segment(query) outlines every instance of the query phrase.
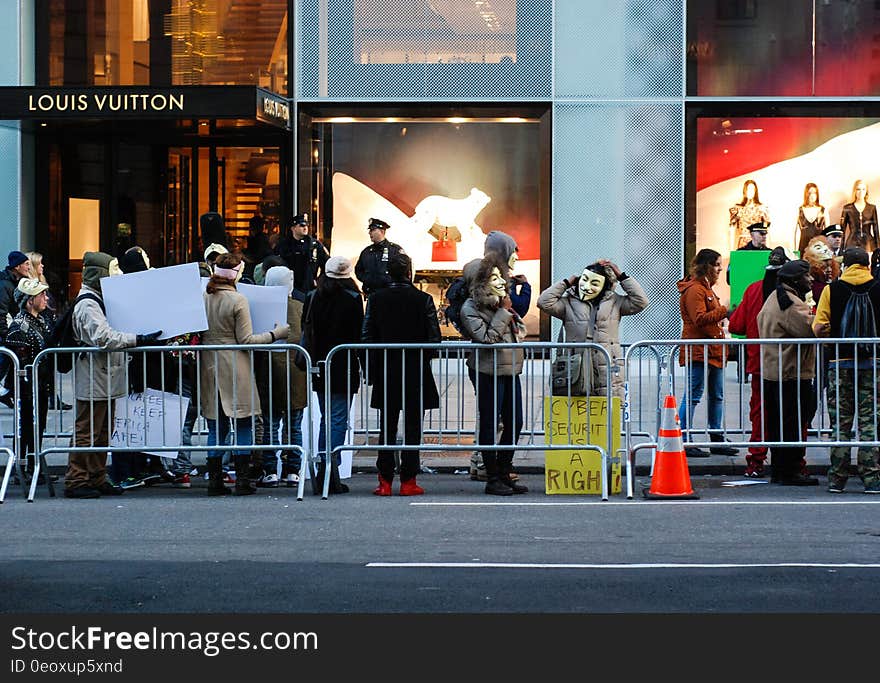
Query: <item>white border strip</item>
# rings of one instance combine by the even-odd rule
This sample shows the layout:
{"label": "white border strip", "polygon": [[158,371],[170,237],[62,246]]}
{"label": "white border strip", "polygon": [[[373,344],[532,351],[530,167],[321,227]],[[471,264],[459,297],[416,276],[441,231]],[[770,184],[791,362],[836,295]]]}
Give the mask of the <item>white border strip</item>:
{"label": "white border strip", "polygon": [[630,569],[719,569],[778,568],[865,569],[880,569],[880,563],[683,563],[645,563],[623,564],[583,564],[513,563],[443,563],[419,562],[407,563],[374,562],[365,564],[365,568],[428,568],[507,569],[607,569],[623,570]]}
{"label": "white border strip", "polygon": [[466,502],[410,502],[410,506],[445,507],[601,507],[618,506],[636,509],[643,509],[651,507],[676,505],[693,506],[824,506],[875,505],[880,504],[880,496],[873,499],[852,500],[816,501],[706,501],[694,500],[659,500],[641,501],[642,505],[635,501],[603,501],[599,500],[592,502]]}

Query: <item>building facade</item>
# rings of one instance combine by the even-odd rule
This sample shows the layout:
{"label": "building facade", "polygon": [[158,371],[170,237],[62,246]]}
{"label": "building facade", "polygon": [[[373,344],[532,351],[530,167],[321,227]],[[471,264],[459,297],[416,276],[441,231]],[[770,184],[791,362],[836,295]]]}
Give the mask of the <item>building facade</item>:
{"label": "building facade", "polygon": [[[270,231],[283,229],[291,213],[306,212],[333,252],[354,257],[367,242],[366,223],[371,216],[390,222],[388,237],[412,252],[419,281],[438,295],[463,262],[482,250],[482,233],[500,228],[520,243],[520,267],[536,291],[600,258],[609,257],[644,284],[653,305],[621,328],[624,339],[677,337],[680,327],[675,284],[697,248],[731,249],[731,209],[740,202],[744,180],[753,179],[771,215],[770,242],[796,247],[799,211],[806,182],[818,184],[828,224],[838,221],[856,178],[878,186],[876,122],[880,121],[880,8],[874,0],[616,0],[612,3],[563,0],[260,0],[11,0],[0,7],[2,61],[0,188],[9,217],[1,248],[36,247],[72,287],[84,246],[113,251],[139,242],[160,265],[198,256],[201,217],[206,211],[222,214],[231,241],[247,242],[249,217],[258,205]],[[529,330],[547,338],[550,328],[532,312]]]}

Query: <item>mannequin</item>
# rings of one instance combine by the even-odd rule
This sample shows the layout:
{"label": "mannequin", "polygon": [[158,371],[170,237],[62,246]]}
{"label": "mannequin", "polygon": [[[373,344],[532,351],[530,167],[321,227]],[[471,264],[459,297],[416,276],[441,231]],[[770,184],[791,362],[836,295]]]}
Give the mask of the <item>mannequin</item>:
{"label": "mannequin", "polygon": [[730,234],[730,252],[738,249],[748,243],[751,239],[748,228],[751,224],[762,223],[769,226],[770,222],[769,213],[766,206],[760,202],[757,184],[754,180],[748,179],[743,186],[743,193],[741,201],[729,209],[730,216],[729,220]]}
{"label": "mannequin", "polygon": [[803,203],[799,208],[794,243],[799,253],[803,255],[811,239],[821,234],[826,226],[825,209],[819,202],[819,190],[816,184],[811,182],[805,185]]}
{"label": "mannequin", "polygon": [[854,246],[862,247],[870,254],[878,247],[877,224],[877,211],[876,206],[868,202],[868,190],[866,182],[858,178],[853,185],[852,202],[843,206],[840,222],[843,229],[843,249]]}

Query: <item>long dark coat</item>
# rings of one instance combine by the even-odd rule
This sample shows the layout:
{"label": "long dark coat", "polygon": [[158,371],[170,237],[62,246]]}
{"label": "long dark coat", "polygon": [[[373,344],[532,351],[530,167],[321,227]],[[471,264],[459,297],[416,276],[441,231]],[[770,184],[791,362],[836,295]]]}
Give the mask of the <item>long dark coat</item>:
{"label": "long dark coat", "polygon": [[[304,304],[302,323],[304,328],[309,315],[311,317],[313,337],[309,351],[313,364],[325,360],[331,349],[341,344],[356,344],[361,342],[360,335],[364,317],[363,300],[359,292],[346,289],[340,289],[329,296],[315,289],[309,294]],[[334,354],[331,369],[331,394],[357,393],[360,385],[360,369],[359,354],[353,351],[341,351]],[[312,384],[316,391],[323,392],[325,379],[324,363],[320,363],[318,382]]]}
{"label": "long dark coat", "polygon": [[[363,341],[369,343],[390,344],[395,343],[440,343],[441,337],[436,309],[432,298],[409,283],[393,283],[387,288],[378,290],[369,297],[363,327]],[[437,355],[437,351],[388,349],[384,350],[369,350],[369,378],[373,388],[370,404],[372,408],[394,410],[418,411],[439,408],[439,396],[430,365],[430,360]]]}

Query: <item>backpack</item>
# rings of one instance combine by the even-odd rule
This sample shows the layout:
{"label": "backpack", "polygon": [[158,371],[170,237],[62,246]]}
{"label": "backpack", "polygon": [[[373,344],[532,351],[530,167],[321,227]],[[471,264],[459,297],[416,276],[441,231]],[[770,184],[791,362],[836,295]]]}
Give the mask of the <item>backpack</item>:
{"label": "backpack", "polygon": [[[877,336],[873,304],[869,293],[877,283],[865,291],[857,292],[845,282],[841,281],[851,291],[842,314],[840,329],[841,338],[873,338]],[[874,344],[869,342],[854,344],[858,358],[867,359],[874,355]]]}
{"label": "backpack", "polygon": [[466,336],[466,334],[463,330],[460,316],[461,308],[464,303],[469,297],[469,292],[464,277],[458,277],[448,287],[445,294],[445,299],[448,303],[442,310],[445,320],[455,328],[461,335]]}
{"label": "backpack", "polygon": [[[73,325],[73,314],[77,303],[86,299],[91,299],[98,303],[102,311],[106,314],[106,310],[101,298],[91,293],[81,293],[56,322],[55,326],[47,340],[46,348],[69,348],[83,345],[75,339]],[[73,366],[74,354],[56,354],[58,371],[65,374],[71,371]]]}

